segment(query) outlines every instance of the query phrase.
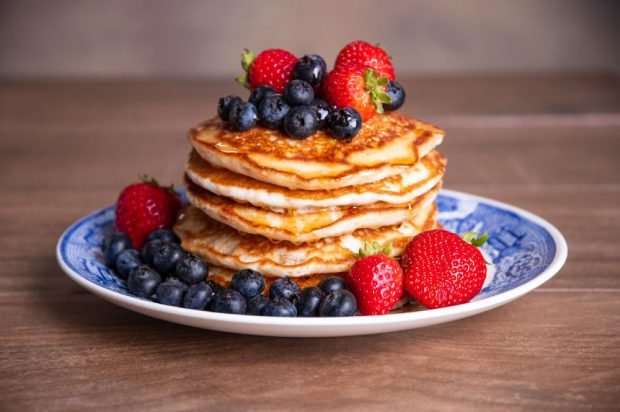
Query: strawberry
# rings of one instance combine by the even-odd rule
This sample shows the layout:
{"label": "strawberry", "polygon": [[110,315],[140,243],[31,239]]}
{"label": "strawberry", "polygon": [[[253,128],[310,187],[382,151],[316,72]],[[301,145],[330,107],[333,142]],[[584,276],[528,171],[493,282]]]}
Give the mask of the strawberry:
{"label": "strawberry", "polygon": [[403,294],[403,272],[397,261],[388,256],[391,250],[391,245],[387,246],[382,250],[376,241],[371,245],[366,243],[359,253],[360,258],[354,263],[349,272],[346,280],[348,289],[353,293],[357,301],[359,311],[363,315],[379,315],[388,313]]}
{"label": "strawberry", "polygon": [[278,93],[282,93],[286,85],[292,78],[293,71],[298,59],[291,53],[282,49],[271,49],[265,50],[256,55],[246,48],[242,54],[242,60],[241,64],[245,73],[236,79],[240,83],[253,90],[260,86],[266,85],[271,87]]}
{"label": "strawberry", "polygon": [[481,289],[485,280],[487,271],[485,260],[477,246],[484,244],[488,237],[486,233],[479,237],[473,232],[467,232],[460,237],[454,233],[443,230],[432,230],[421,233],[414,237],[406,247],[401,258],[401,263],[405,276],[405,288],[410,295],[423,305],[429,308],[436,308],[461,304],[470,301]]}
{"label": "strawberry", "polygon": [[357,63],[374,70],[378,72],[381,77],[386,77],[390,80],[395,80],[395,73],[391,62],[391,58],[385,50],[379,46],[375,46],[363,41],[355,41],[346,45],[339,53],[336,59],[335,67],[352,63]]}
{"label": "strawberry", "polygon": [[149,179],[145,176],[141,178],[142,182],[128,185],[120,194],[116,204],[116,214],[115,223],[118,231],[126,233],[131,238],[134,249],[140,249],[149,233],[159,228],[170,228],[174,222],[182,203],[172,187],[163,188],[153,179]]}
{"label": "strawberry", "polygon": [[370,119],[376,113],[383,113],[383,108],[382,103],[390,103],[391,99],[385,92],[385,87],[388,82],[387,77],[379,77],[377,72],[362,65],[357,63],[350,63],[350,64],[338,66],[327,75],[322,84],[322,94],[325,100],[329,103],[338,107],[351,107],[358,111],[363,121]]}

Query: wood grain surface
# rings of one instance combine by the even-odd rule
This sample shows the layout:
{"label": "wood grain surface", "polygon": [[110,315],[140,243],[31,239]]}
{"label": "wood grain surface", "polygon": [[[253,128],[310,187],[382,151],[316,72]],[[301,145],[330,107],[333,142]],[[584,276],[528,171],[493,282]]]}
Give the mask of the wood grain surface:
{"label": "wood grain surface", "polygon": [[160,80],[68,81],[0,80],[0,365],[0,411],[137,410],[160,411],[216,410],[545,410],[619,410],[620,400],[620,80],[610,74],[512,75],[408,78],[403,81],[410,97],[404,112],[445,126],[448,135],[441,149],[449,158],[446,187],[491,197],[523,207],[548,219],[564,233],[569,243],[568,263],[554,279],[528,295],[496,310],[445,325],[375,336],[305,340],[243,336],[189,328],[145,317],[108,303],[81,289],[63,274],[54,258],[55,243],[64,229],[77,218],[114,201],[120,189],[143,171],[178,184],[189,147],[183,132],[212,114],[219,95],[242,92],[229,80]]}

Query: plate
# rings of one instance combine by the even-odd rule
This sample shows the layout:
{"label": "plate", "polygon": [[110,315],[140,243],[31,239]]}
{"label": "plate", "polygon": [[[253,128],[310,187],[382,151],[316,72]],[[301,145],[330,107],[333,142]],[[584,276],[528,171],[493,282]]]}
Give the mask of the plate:
{"label": "plate", "polygon": [[337,318],[281,318],[224,314],[173,307],[134,297],[127,292],[125,283],[103,264],[102,244],[105,237],[114,229],[114,206],[103,208],[77,221],[64,232],[57,244],[57,258],[61,267],[71,279],[89,291],[115,304],[142,314],[167,321],[195,327],[226,332],[256,335],[290,337],[323,337],[374,334],[398,331],[445,323],[477,314],[505,304],[535,289],[551,278],[561,269],[567,258],[567,244],[559,230],[542,218],[514,206],[461,192],[442,190],[438,198],[439,220],[445,229],[458,233],[470,230],[489,233],[489,240],[482,248],[486,258],[492,263],[483,289],[473,300],[465,304],[430,310],[424,309],[419,305],[409,305],[397,312],[381,316],[361,316]]}

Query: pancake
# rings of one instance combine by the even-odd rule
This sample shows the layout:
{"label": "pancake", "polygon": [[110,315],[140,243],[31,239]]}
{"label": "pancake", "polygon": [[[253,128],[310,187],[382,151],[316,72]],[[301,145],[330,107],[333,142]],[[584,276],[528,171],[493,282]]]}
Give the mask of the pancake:
{"label": "pancake", "polygon": [[357,207],[349,206],[302,212],[294,209],[283,210],[281,213],[257,207],[247,203],[240,203],[214,194],[196,185],[186,177],[186,194],[189,202],[212,218],[245,233],[262,235],[272,240],[286,240],[294,243],[311,242],[324,238],[343,235],[361,228],[373,228],[398,224],[413,217],[423,208],[434,201],[440,189],[441,183],[437,184],[429,190],[409,203],[396,205],[382,202]]}
{"label": "pancake", "polygon": [[358,135],[349,142],[336,140],[322,130],[303,140],[290,139],[278,131],[258,126],[244,132],[234,131],[219,118],[213,118],[190,130],[189,139],[200,156],[213,165],[262,181],[291,189],[328,190],[378,181],[404,172],[402,166],[414,165],[442,141],[445,132],[435,126],[413,119],[396,112],[375,116],[364,123]]}
{"label": "pancake", "polygon": [[445,170],[446,158],[435,149],[413,166],[403,166],[400,174],[372,183],[330,190],[309,190],[289,189],[253,179],[247,176],[235,173],[227,169],[213,166],[206,161],[195,151],[190,154],[186,167],[186,174],[194,183],[215,194],[243,203],[249,203],[258,207],[279,211],[285,209],[310,210],[331,207],[368,205],[379,201],[394,204],[406,204],[426,192],[440,181]]}
{"label": "pancake", "polygon": [[242,233],[209,217],[199,209],[190,205],[184,206],[173,229],[181,240],[183,249],[199,256],[211,264],[235,270],[248,268],[257,270],[267,276],[278,277],[286,276],[297,277],[312,274],[347,272],[355,260],[354,256],[366,241],[378,241],[381,245],[391,242],[394,256],[398,256],[411,238],[421,231],[435,228],[436,204],[431,203],[410,220],[398,225],[369,229],[359,229],[352,233],[338,237],[327,238],[311,243],[294,244],[287,241],[274,242],[263,236]]}

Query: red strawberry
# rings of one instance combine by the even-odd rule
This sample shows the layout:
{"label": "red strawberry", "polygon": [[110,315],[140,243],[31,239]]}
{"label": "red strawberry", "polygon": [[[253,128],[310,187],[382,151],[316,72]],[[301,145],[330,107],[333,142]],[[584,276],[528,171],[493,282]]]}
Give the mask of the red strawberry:
{"label": "red strawberry", "polygon": [[391,62],[391,58],[385,50],[377,45],[375,46],[363,41],[355,41],[345,46],[339,53],[335,63],[335,67],[352,63],[357,63],[370,68],[378,72],[380,76],[386,77],[390,80],[395,80],[395,73]]}
{"label": "red strawberry", "polygon": [[388,82],[387,77],[379,77],[376,72],[357,63],[351,63],[347,65],[338,66],[327,75],[322,84],[322,94],[325,100],[338,107],[352,107],[358,111],[363,121],[370,119],[376,113],[383,113],[382,103],[388,103],[391,101],[389,96],[384,92],[385,86]]}
{"label": "red strawberry", "polygon": [[236,80],[252,90],[262,85],[266,85],[270,86],[278,93],[282,93],[286,85],[292,78],[293,70],[298,60],[292,53],[282,49],[271,49],[265,50],[256,55],[246,48],[242,54],[242,66],[245,72],[243,75],[239,76]]}
{"label": "red strawberry", "polygon": [[362,315],[379,315],[388,313],[403,294],[403,272],[397,261],[388,256],[391,248],[389,245],[381,251],[378,243],[374,242],[373,246],[366,243],[359,253],[362,257],[353,264],[347,276],[347,286],[356,298],[359,310]]}
{"label": "red strawberry", "polygon": [[130,184],[120,194],[116,204],[116,217],[115,222],[117,230],[128,234],[135,249],[140,249],[149,233],[160,228],[170,228],[174,222],[181,206],[180,199],[171,187],[163,188],[153,179],[149,180],[144,176],[141,183]]}
{"label": "red strawberry", "polygon": [[461,237],[451,232],[443,230],[431,230],[419,234],[413,238],[404,250],[401,260],[405,275],[405,287],[408,293],[423,305],[429,308],[436,308],[461,304],[469,301],[479,293],[485,280],[487,271],[485,260],[477,246],[484,244],[488,237],[486,233],[478,238],[474,232],[467,232]]}

